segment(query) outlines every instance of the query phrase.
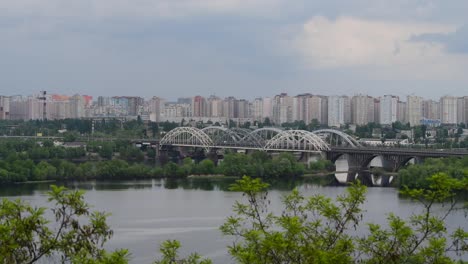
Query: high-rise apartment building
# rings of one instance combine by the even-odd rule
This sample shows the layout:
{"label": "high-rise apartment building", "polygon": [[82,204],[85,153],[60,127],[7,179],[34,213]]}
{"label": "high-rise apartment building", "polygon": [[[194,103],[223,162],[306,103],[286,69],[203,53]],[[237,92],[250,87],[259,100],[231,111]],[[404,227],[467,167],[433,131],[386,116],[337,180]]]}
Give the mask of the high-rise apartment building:
{"label": "high-rise apartment building", "polygon": [[398,101],[397,121],[401,122],[402,123],[406,123],[407,121],[407,106],[406,102],[400,101]]}
{"label": "high-rise apartment building", "polygon": [[168,120],[173,120],[178,118],[191,117],[192,113],[191,112],[192,108],[190,104],[176,103],[166,103],[164,107],[164,110],[161,116],[161,120],[163,121]]}
{"label": "high-rise apartment building", "polygon": [[321,97],[317,96],[313,96],[308,99],[309,103],[309,122],[306,123],[308,124],[314,119],[320,122],[321,122],[322,114],[322,103],[323,99]]}
{"label": "high-rise apartment building", "polygon": [[161,122],[161,116],[164,110],[165,102],[165,100],[159,97],[155,96],[153,96],[149,102],[149,108],[150,120],[154,122]]}
{"label": "high-rise apartment building", "polygon": [[319,120],[321,124],[328,125],[328,97],[326,96],[318,96],[322,99],[321,102],[321,119]]}
{"label": "high-rise apartment building", "polygon": [[273,108],[273,122],[278,125],[282,124],[283,123],[292,122],[293,120],[293,98],[285,93],[281,93],[283,94],[277,95],[273,98],[273,104],[272,102]]}
{"label": "high-rise apartment building", "polygon": [[457,97],[449,96],[445,96],[440,98],[441,123],[444,124],[457,124],[458,119],[457,118],[457,103],[458,99]]}
{"label": "high-rise apartment building", "polygon": [[466,125],[468,125],[468,96],[464,96],[463,98],[464,102],[464,119],[463,123]]}
{"label": "high-rise apartment building", "polygon": [[380,100],[380,124],[389,125],[397,121],[398,105],[399,98],[397,96],[389,95],[384,95]]}
{"label": "high-rise apartment building", "polygon": [[210,117],[222,117],[223,115],[223,103],[222,99],[216,96],[213,95],[209,97],[207,101],[208,105],[208,111],[207,115]]}
{"label": "high-rise apartment building", "polygon": [[350,124],[352,120],[351,102],[351,98],[348,96],[342,96],[344,105],[344,123],[346,124]]}
{"label": "high-rise apartment building", "polygon": [[98,98],[97,103],[98,107],[102,107],[109,106],[110,104],[110,97],[100,96],[98,96]]}
{"label": "high-rise apartment building", "polygon": [[193,97],[191,102],[192,110],[192,116],[195,117],[203,117],[207,116],[207,105],[206,100],[204,97],[200,96],[197,96]]}
{"label": "high-rise apartment building", "polygon": [[85,103],[84,98],[80,95],[76,94],[70,98],[70,118],[81,118],[85,116],[84,113]]}
{"label": "high-rise apartment building", "polygon": [[253,111],[252,116],[255,121],[262,121],[263,119],[263,102],[262,98],[255,98],[253,102],[253,107],[252,105]]}
{"label": "high-rise apartment building", "polygon": [[328,99],[328,126],[333,127],[339,127],[344,124],[345,124],[345,98],[342,96],[329,96]]}
{"label": "high-rise apartment building", "polygon": [[415,126],[420,125],[422,117],[422,108],[423,98],[418,96],[407,96],[407,120],[410,124],[410,126]]}
{"label": "high-rise apartment building", "polygon": [[461,97],[457,98],[457,123],[465,123],[466,125],[467,115],[466,117],[466,112],[467,106],[468,108],[467,101],[468,97]]}
{"label": "high-rise apartment building", "polygon": [[322,97],[316,96],[309,94],[300,94],[300,95],[293,97],[293,102],[292,117],[293,121],[297,120],[300,121],[304,121],[305,124],[310,124],[313,119],[315,119],[320,122],[322,117]]}
{"label": "high-rise apartment building", "polygon": [[351,101],[352,123],[358,125],[364,125],[370,122],[374,122],[374,98],[371,97],[366,95],[356,95],[352,97]]}
{"label": "high-rise apartment building", "polygon": [[272,119],[273,115],[273,99],[270,97],[264,97],[262,98],[263,106],[263,119],[267,118]]}
{"label": "high-rise apartment building", "polygon": [[236,117],[239,118],[249,118],[250,112],[250,106],[248,101],[244,99],[241,99],[237,101],[237,105],[238,113]]}
{"label": "high-rise apartment building", "polygon": [[424,118],[434,120],[440,120],[440,106],[439,102],[431,100],[425,100],[423,101],[422,110],[422,114]]}
{"label": "high-rise apartment building", "polygon": [[9,120],[10,118],[10,97],[4,96],[0,96],[0,120]]}
{"label": "high-rise apartment building", "polygon": [[228,97],[224,99],[223,104],[223,116],[226,118],[237,118],[238,116],[238,108],[237,99],[234,97]]}
{"label": "high-rise apartment building", "polygon": [[380,98],[374,98],[374,104],[373,102],[374,108],[374,121],[372,122],[379,123],[380,123]]}
{"label": "high-rise apartment building", "polygon": [[140,97],[126,96],[114,96],[110,98],[110,103],[117,111],[118,109],[118,115],[125,116],[135,116],[139,114],[140,113],[140,109],[143,104],[144,99]]}

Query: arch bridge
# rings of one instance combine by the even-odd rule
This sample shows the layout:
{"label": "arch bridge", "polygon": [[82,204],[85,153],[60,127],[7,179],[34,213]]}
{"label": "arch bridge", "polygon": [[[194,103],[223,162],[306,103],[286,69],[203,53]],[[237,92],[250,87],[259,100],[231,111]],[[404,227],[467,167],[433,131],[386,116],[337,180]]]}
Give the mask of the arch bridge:
{"label": "arch bridge", "polygon": [[[235,128],[228,128],[217,126],[211,126],[201,129],[190,127],[178,127],[168,132],[160,141],[160,148],[171,146],[194,147],[202,148],[208,151],[211,149],[248,149],[266,151],[291,151],[315,153],[319,153],[331,150],[331,144],[326,141],[322,135],[307,131],[301,130],[284,130],[277,128],[262,128],[254,130]],[[343,142],[347,139],[336,140],[336,137],[345,136],[337,132],[335,134],[335,142]]]}
{"label": "arch bridge", "polygon": [[307,162],[314,159],[314,155],[321,155],[337,165],[337,171],[342,171],[341,177],[336,178],[343,183],[353,181],[362,173],[362,180],[372,185],[388,185],[391,180],[390,176],[380,176],[370,175],[370,171],[377,167],[387,172],[396,172],[408,163],[418,163],[427,158],[454,157],[463,157],[468,155],[468,150],[446,150],[376,147],[367,147],[363,146],[351,136],[341,131],[332,129],[323,129],[310,132],[302,130],[284,130],[279,128],[267,127],[254,130],[235,128],[228,128],[217,126],[212,126],[201,129],[190,127],[178,127],[168,132],[159,142],[160,150],[167,149],[173,146],[180,147],[192,147],[201,149],[208,153],[213,150],[222,149],[237,149],[282,152],[282,151],[301,152]]}

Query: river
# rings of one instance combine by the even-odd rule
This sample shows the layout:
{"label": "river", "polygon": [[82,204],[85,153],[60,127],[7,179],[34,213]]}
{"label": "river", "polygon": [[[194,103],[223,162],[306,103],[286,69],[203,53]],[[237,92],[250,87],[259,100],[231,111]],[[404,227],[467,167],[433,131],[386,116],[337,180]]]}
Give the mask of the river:
{"label": "river", "polygon": [[[242,199],[241,193],[226,191],[233,179],[189,179],[177,181],[154,180],[138,181],[65,183],[68,188],[77,188],[86,190],[85,199],[96,210],[103,210],[112,214],[108,221],[114,231],[114,235],[107,245],[107,249],[128,248],[132,254],[130,263],[151,263],[159,254],[157,249],[162,241],[169,239],[176,239],[181,241],[182,245],[181,256],[194,251],[210,258],[216,263],[233,263],[226,250],[226,246],[233,241],[233,237],[223,237],[219,231],[219,227],[227,216],[232,214],[231,208],[235,201]],[[368,189],[367,200],[364,206],[366,211],[364,222],[384,223],[389,212],[393,212],[403,217],[409,216],[420,209],[416,202],[398,197],[398,189],[373,187]],[[284,182],[274,183],[268,197],[271,201],[271,209],[276,212],[281,212],[281,197],[290,192],[292,188],[297,187],[300,192],[306,195],[310,195],[319,193],[334,198],[345,191],[345,187],[333,186],[328,187],[317,185],[308,180]],[[6,197],[11,199],[20,198],[38,206],[47,206],[47,200],[46,191],[50,188],[48,183],[27,184],[5,187],[0,187],[0,197]],[[448,217],[447,223],[450,228],[461,226],[468,230],[468,223],[462,212],[454,212]]]}

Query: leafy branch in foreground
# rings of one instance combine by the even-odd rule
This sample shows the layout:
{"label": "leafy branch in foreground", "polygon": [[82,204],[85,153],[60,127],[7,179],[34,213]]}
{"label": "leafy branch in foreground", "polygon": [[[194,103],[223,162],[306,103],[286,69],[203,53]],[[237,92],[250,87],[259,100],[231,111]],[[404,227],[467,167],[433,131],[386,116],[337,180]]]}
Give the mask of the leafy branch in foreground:
{"label": "leafy branch in foreground", "polygon": [[463,208],[457,208],[457,197],[456,192],[468,189],[467,179],[462,181],[450,177],[444,173],[437,173],[428,179],[430,184],[428,189],[412,189],[406,188],[400,193],[420,202],[423,210],[418,214],[414,214],[406,221],[392,213],[388,217],[388,229],[384,229],[379,225],[369,223],[370,235],[359,240],[359,250],[369,257],[365,262],[372,263],[450,263],[454,261],[447,255],[451,252],[459,256],[468,251],[468,233],[460,227],[449,233],[445,224],[446,219],[450,213]]}
{"label": "leafy branch in foreground", "polygon": [[3,199],[0,204],[0,257],[1,263],[35,263],[44,258],[59,259],[63,263],[125,263],[129,253],[125,250],[119,250],[109,254],[102,248],[104,243],[112,236],[112,231],[106,222],[108,214],[100,212],[91,212],[89,206],[84,200],[82,191],[68,191],[63,187],[52,186],[48,193],[49,202],[53,202],[52,212],[55,218],[55,222],[51,222],[44,217],[46,208],[36,208],[20,200],[11,201],[7,199]]}
{"label": "leafy branch in foreground", "polygon": [[450,177],[441,172],[430,177],[430,189],[404,189],[401,193],[417,201],[422,205],[422,211],[404,219],[392,213],[388,215],[387,228],[376,224],[368,224],[369,229],[363,238],[352,232],[362,223],[363,211],[362,206],[365,200],[366,188],[358,182],[349,186],[344,194],[337,197],[335,201],[323,195],[314,195],[306,198],[296,190],[283,198],[284,209],[280,216],[268,211],[267,185],[259,180],[244,177],[232,186],[231,190],[243,192],[247,199],[245,203],[236,202],[233,208],[236,215],[228,217],[221,227],[223,234],[235,237],[235,241],[228,247],[230,255],[239,263],[408,263],[455,263],[457,257],[466,256],[468,249],[468,234],[461,226],[449,233],[445,224],[446,219],[450,213],[464,208],[457,207],[457,193],[468,190],[468,179],[459,180]]}
{"label": "leafy branch in foreground", "polygon": [[212,264],[211,260],[205,259],[202,260],[200,255],[196,253],[191,254],[191,255],[184,259],[182,259],[179,257],[177,252],[181,245],[179,241],[173,240],[167,240],[161,244],[160,249],[161,254],[162,252],[163,258],[154,262],[154,264]]}
{"label": "leafy branch in foreground", "polygon": [[238,215],[229,217],[221,227],[221,231],[226,235],[232,235],[238,239],[229,247],[229,253],[240,263],[352,263],[355,249],[353,238],[346,232],[351,228],[356,228],[362,218],[362,211],[361,206],[365,199],[366,187],[358,183],[348,188],[345,194],[338,197],[336,203],[323,195],[317,195],[307,198],[303,196],[296,190],[283,199],[285,208],[281,215],[277,216],[267,210],[266,184],[261,183],[259,179],[252,179],[248,177],[244,177],[232,186],[232,190],[243,191],[247,199],[247,203],[236,202],[234,206],[234,212]]}

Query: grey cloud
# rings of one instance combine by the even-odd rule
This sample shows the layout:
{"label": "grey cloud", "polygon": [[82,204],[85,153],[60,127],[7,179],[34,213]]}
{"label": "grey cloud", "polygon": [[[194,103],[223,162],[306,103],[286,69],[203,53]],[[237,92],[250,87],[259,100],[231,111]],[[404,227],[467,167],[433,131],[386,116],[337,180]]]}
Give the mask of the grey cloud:
{"label": "grey cloud", "polygon": [[[430,87],[431,96],[437,96],[444,86],[443,93],[459,94],[466,86],[467,80],[451,79],[444,82],[370,79],[374,68],[313,70],[303,67],[301,57],[282,43],[289,42],[302,29],[303,23],[315,16],[324,16],[330,19],[347,16],[373,20],[439,22],[445,24],[467,22],[465,13],[468,8],[468,1],[464,0],[392,0],[355,0],[351,1],[333,0],[326,1],[302,0],[295,1],[279,0],[279,7],[255,11],[248,8],[238,8],[236,12],[192,10],[181,1],[180,9],[188,9],[185,16],[161,17],[155,9],[138,7],[133,1],[119,1],[130,3],[131,10],[113,5],[115,1],[72,0],[74,7],[61,9],[53,6],[61,0],[43,0],[25,11],[12,12],[7,3],[19,3],[23,1],[0,1],[0,70],[2,74],[0,81],[0,94],[28,94],[44,89],[59,93],[89,93],[93,95],[111,94],[152,96],[157,95],[169,98],[185,95],[208,95],[212,93],[222,96],[251,97],[286,92],[293,94],[308,92],[329,94],[338,93],[348,94],[369,92],[378,95],[393,92],[403,94],[408,92],[423,93]],[[468,33],[466,27],[451,35],[427,35],[415,36],[413,40],[445,43],[451,52],[467,52]],[[400,45],[395,42],[394,53],[400,53]]]}
{"label": "grey cloud", "polygon": [[468,53],[468,24],[459,28],[454,32],[446,34],[438,33],[430,33],[414,36],[409,40],[420,42],[439,43],[443,44],[448,52],[455,53]]}

